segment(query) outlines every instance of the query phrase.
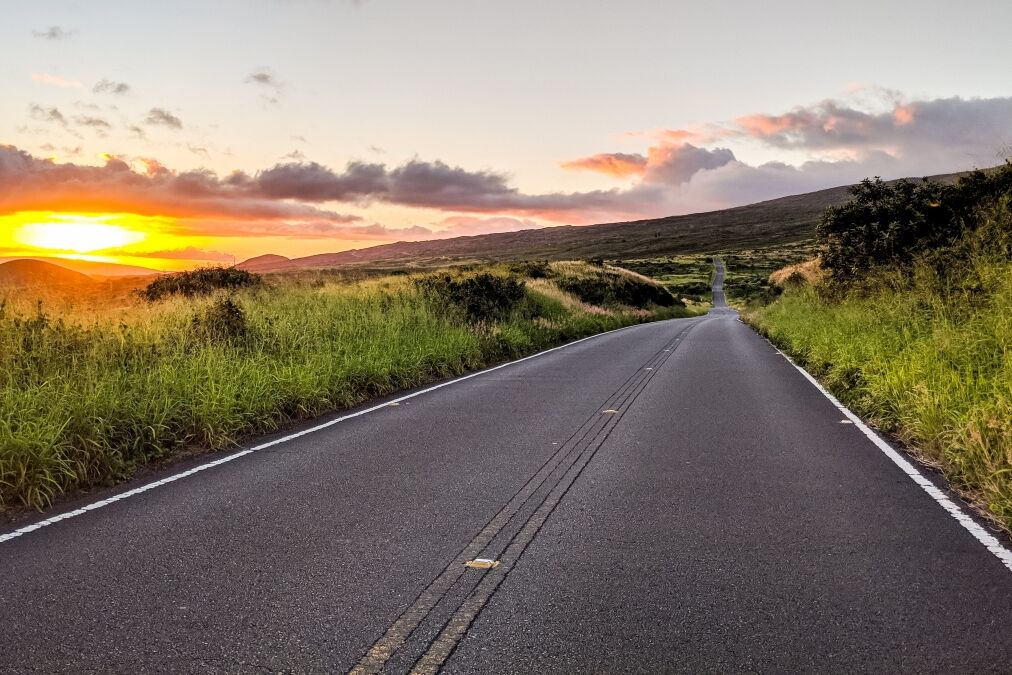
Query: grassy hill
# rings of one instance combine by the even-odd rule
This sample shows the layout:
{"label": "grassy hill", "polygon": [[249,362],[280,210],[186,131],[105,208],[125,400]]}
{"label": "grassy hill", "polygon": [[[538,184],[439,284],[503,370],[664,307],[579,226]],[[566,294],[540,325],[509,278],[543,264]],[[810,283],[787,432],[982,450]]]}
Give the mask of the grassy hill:
{"label": "grassy hill", "polygon": [[[242,263],[240,267],[259,272],[268,272],[343,266],[369,266],[379,268],[429,267],[462,262],[492,262],[543,259],[555,260],[604,258],[611,259],[637,259],[721,250],[743,250],[792,243],[811,238],[823,211],[828,207],[847,201],[849,185],[717,211],[644,220],[583,226],[565,226],[444,239],[386,244],[373,247],[288,260],[277,256],[265,256]],[[933,177],[943,181],[953,181],[960,173]]]}
{"label": "grassy hill", "polygon": [[51,263],[27,259],[21,259],[0,264],[0,288],[5,289],[44,288],[54,288],[71,289],[90,286],[95,283],[89,276]]}

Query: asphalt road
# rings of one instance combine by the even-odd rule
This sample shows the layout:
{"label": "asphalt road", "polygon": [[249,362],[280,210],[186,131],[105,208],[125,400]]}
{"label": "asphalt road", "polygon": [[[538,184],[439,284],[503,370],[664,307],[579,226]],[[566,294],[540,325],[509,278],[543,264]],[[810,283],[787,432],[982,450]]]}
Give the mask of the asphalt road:
{"label": "asphalt road", "polygon": [[[936,500],[946,494],[919,485],[799,371],[723,306],[720,270],[714,283],[717,306],[707,317],[660,322],[613,332],[432,390],[3,541],[20,524],[0,529],[0,672],[391,672],[848,671],[1012,671],[1012,571],[970,531]],[[114,496],[201,465],[196,461],[100,496]],[[70,512],[93,503],[85,500],[45,515]],[[475,559],[492,560],[487,569],[464,566]]]}

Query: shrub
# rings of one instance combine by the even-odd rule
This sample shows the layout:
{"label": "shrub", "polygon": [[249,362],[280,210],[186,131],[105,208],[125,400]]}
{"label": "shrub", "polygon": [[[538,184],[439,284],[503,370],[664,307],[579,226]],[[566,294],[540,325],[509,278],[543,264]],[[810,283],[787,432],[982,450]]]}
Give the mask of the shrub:
{"label": "shrub", "polygon": [[204,268],[196,270],[164,276],[152,282],[138,293],[151,303],[173,295],[188,297],[207,295],[219,289],[233,290],[244,288],[261,286],[263,281],[260,275],[236,268]]}
{"label": "shrub", "polygon": [[216,301],[201,313],[193,317],[192,326],[195,334],[204,341],[234,343],[247,339],[250,333],[250,328],[244,308],[231,298],[224,298]]}
{"label": "shrub", "polygon": [[681,303],[661,286],[623,274],[607,273],[602,275],[569,277],[558,280],[558,284],[561,289],[574,295],[583,302],[599,306],[620,304],[640,308],[653,304],[664,307],[671,307]]}
{"label": "shrub", "polygon": [[889,185],[878,178],[865,180],[850,189],[853,199],[845,204],[827,209],[818,228],[818,235],[823,248],[822,261],[834,282],[847,284],[861,278],[870,268],[886,265],[905,271],[911,270],[916,259],[927,251],[950,247],[967,231],[975,229],[980,210],[1012,190],[1012,161],[995,170],[971,172],[955,185],[946,185],[926,180],[918,185],[904,180]]}
{"label": "shrub", "polygon": [[415,284],[424,295],[436,303],[449,305],[461,312],[469,322],[491,322],[505,320],[525,297],[525,282],[514,277],[483,272],[478,274],[458,276],[447,274],[434,274],[416,279]]}
{"label": "shrub", "polygon": [[539,260],[537,261],[529,261],[510,264],[508,268],[511,273],[516,275],[533,279],[550,278],[553,274],[551,269],[547,260]]}

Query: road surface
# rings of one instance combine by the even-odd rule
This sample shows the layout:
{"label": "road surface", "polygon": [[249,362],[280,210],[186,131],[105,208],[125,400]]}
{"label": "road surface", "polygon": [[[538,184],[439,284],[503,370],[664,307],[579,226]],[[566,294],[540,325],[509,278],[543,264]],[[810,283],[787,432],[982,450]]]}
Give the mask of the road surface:
{"label": "road surface", "polygon": [[[715,308],[707,317],[660,322],[612,332],[428,391],[208,468],[206,458],[54,511],[73,515],[30,531],[0,528],[0,672],[386,672],[847,671],[1012,671],[1012,571],[999,557],[1008,553],[967,517],[927,480],[905,471],[817,387],[723,305],[722,268],[715,278]],[[91,508],[95,500],[126,493],[127,497]]]}

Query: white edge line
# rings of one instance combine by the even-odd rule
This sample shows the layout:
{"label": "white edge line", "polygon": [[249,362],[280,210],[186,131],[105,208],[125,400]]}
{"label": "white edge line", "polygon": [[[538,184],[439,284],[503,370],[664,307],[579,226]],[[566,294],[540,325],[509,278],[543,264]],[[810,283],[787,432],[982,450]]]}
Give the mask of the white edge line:
{"label": "white edge line", "polygon": [[268,448],[286,443],[292,440],[324,430],[347,420],[365,415],[397,403],[423,395],[448,386],[557,351],[593,339],[648,324],[640,323],[588,336],[511,361],[461,376],[337,418],[269,442],[261,444],[203,464],[165,478],[81,507],[34,523],[5,534],[0,534],[0,544],[65,520],[79,516],[204,471]]}
{"label": "white edge line", "polygon": [[932,482],[923,475],[905,458],[884,440],[859,417],[845,406],[808,372],[797,364],[788,356],[773,345],[774,349],[796,369],[814,386],[897,466],[914,482],[927,493],[989,551],[995,555],[1008,569],[1012,571],[1012,552],[1005,548],[997,538],[988,532]]}

